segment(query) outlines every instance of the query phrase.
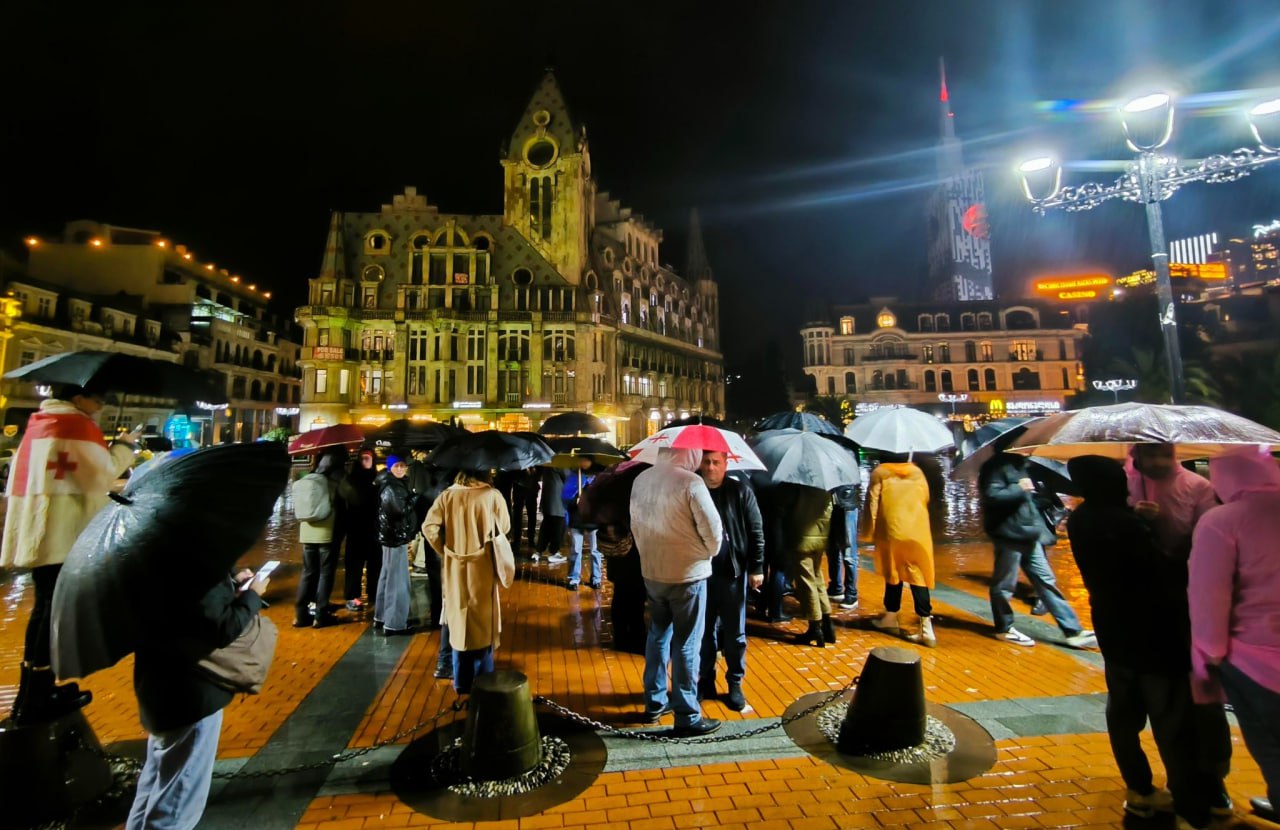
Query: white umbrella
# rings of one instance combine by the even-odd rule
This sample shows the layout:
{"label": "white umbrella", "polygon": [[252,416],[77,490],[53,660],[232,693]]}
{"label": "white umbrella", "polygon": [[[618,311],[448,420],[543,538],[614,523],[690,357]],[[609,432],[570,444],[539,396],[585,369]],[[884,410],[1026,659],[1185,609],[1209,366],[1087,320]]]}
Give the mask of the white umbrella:
{"label": "white umbrella", "polygon": [[663,429],[632,446],[628,452],[633,459],[648,463],[656,463],[660,449],[667,448],[725,452],[728,470],[767,470],[765,466],[751,449],[742,436],[734,432],[705,425],[687,425]]}
{"label": "white umbrella", "polygon": [[817,433],[786,428],[761,432],[753,440],[753,448],[769,470],[773,483],[791,483],[829,491],[841,486],[861,484],[860,470],[850,453],[841,446]]}
{"label": "white umbrella", "polygon": [[863,447],[897,454],[930,453],[955,447],[951,431],[934,417],[921,411],[907,408],[882,409],[857,417],[845,430],[846,437]]}

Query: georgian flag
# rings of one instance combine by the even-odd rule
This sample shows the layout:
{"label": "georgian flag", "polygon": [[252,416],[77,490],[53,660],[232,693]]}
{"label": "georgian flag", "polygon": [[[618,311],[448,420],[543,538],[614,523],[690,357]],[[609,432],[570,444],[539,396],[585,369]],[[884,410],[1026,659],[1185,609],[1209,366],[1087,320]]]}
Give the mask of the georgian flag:
{"label": "georgian flag", "polygon": [[84,414],[57,414],[38,412],[30,417],[26,436],[20,446],[9,479],[7,493],[9,497],[23,498],[36,495],[76,495],[88,493],[105,493],[110,487],[114,478],[114,465],[99,427]]}

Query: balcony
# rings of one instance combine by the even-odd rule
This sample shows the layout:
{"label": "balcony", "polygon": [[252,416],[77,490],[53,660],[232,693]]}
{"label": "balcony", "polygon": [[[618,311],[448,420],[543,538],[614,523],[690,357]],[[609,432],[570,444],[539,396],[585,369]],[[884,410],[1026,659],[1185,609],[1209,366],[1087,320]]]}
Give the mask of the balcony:
{"label": "balcony", "polygon": [[868,392],[895,391],[913,391],[919,389],[919,383],[915,382],[908,382],[907,383],[883,384],[870,383],[863,389]]}
{"label": "balcony", "polygon": [[909,362],[919,360],[921,356],[917,353],[903,352],[891,354],[865,354],[860,357],[861,363],[892,362]]}

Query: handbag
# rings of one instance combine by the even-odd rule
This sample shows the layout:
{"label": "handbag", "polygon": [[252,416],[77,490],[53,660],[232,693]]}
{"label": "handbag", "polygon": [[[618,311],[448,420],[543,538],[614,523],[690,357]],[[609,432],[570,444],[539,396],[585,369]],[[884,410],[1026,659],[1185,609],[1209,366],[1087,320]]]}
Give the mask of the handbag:
{"label": "handbag", "polygon": [[234,693],[260,694],[273,658],[279,631],[271,620],[256,614],[235,641],[224,647],[212,651],[198,661],[197,667],[206,678],[221,689]]}
{"label": "handbag", "polygon": [[633,547],[633,538],[630,532],[625,532],[619,537],[606,533],[603,529],[597,533],[596,547],[605,557],[622,557],[628,555]]}
{"label": "handbag", "polygon": [[494,530],[490,538],[494,558],[496,575],[499,583],[503,588],[509,588],[513,582],[515,571],[515,562],[514,553],[506,535]]}

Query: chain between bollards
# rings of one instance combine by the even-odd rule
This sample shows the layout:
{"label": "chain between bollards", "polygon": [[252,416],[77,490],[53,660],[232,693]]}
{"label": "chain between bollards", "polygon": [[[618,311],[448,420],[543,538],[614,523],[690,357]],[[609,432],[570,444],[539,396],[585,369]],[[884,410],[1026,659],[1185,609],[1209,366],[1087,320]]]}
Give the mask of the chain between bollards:
{"label": "chain between bollards", "polygon": [[695,745],[723,743],[755,737],[802,719],[830,705],[857,686],[861,676],[854,676],[846,686],[832,693],[822,700],[790,716],[773,723],[742,732],[704,737],[678,737],[660,732],[622,729],[582,715],[544,696],[535,696],[534,703],[544,705],[563,718],[587,727],[619,738],[657,743]]}

